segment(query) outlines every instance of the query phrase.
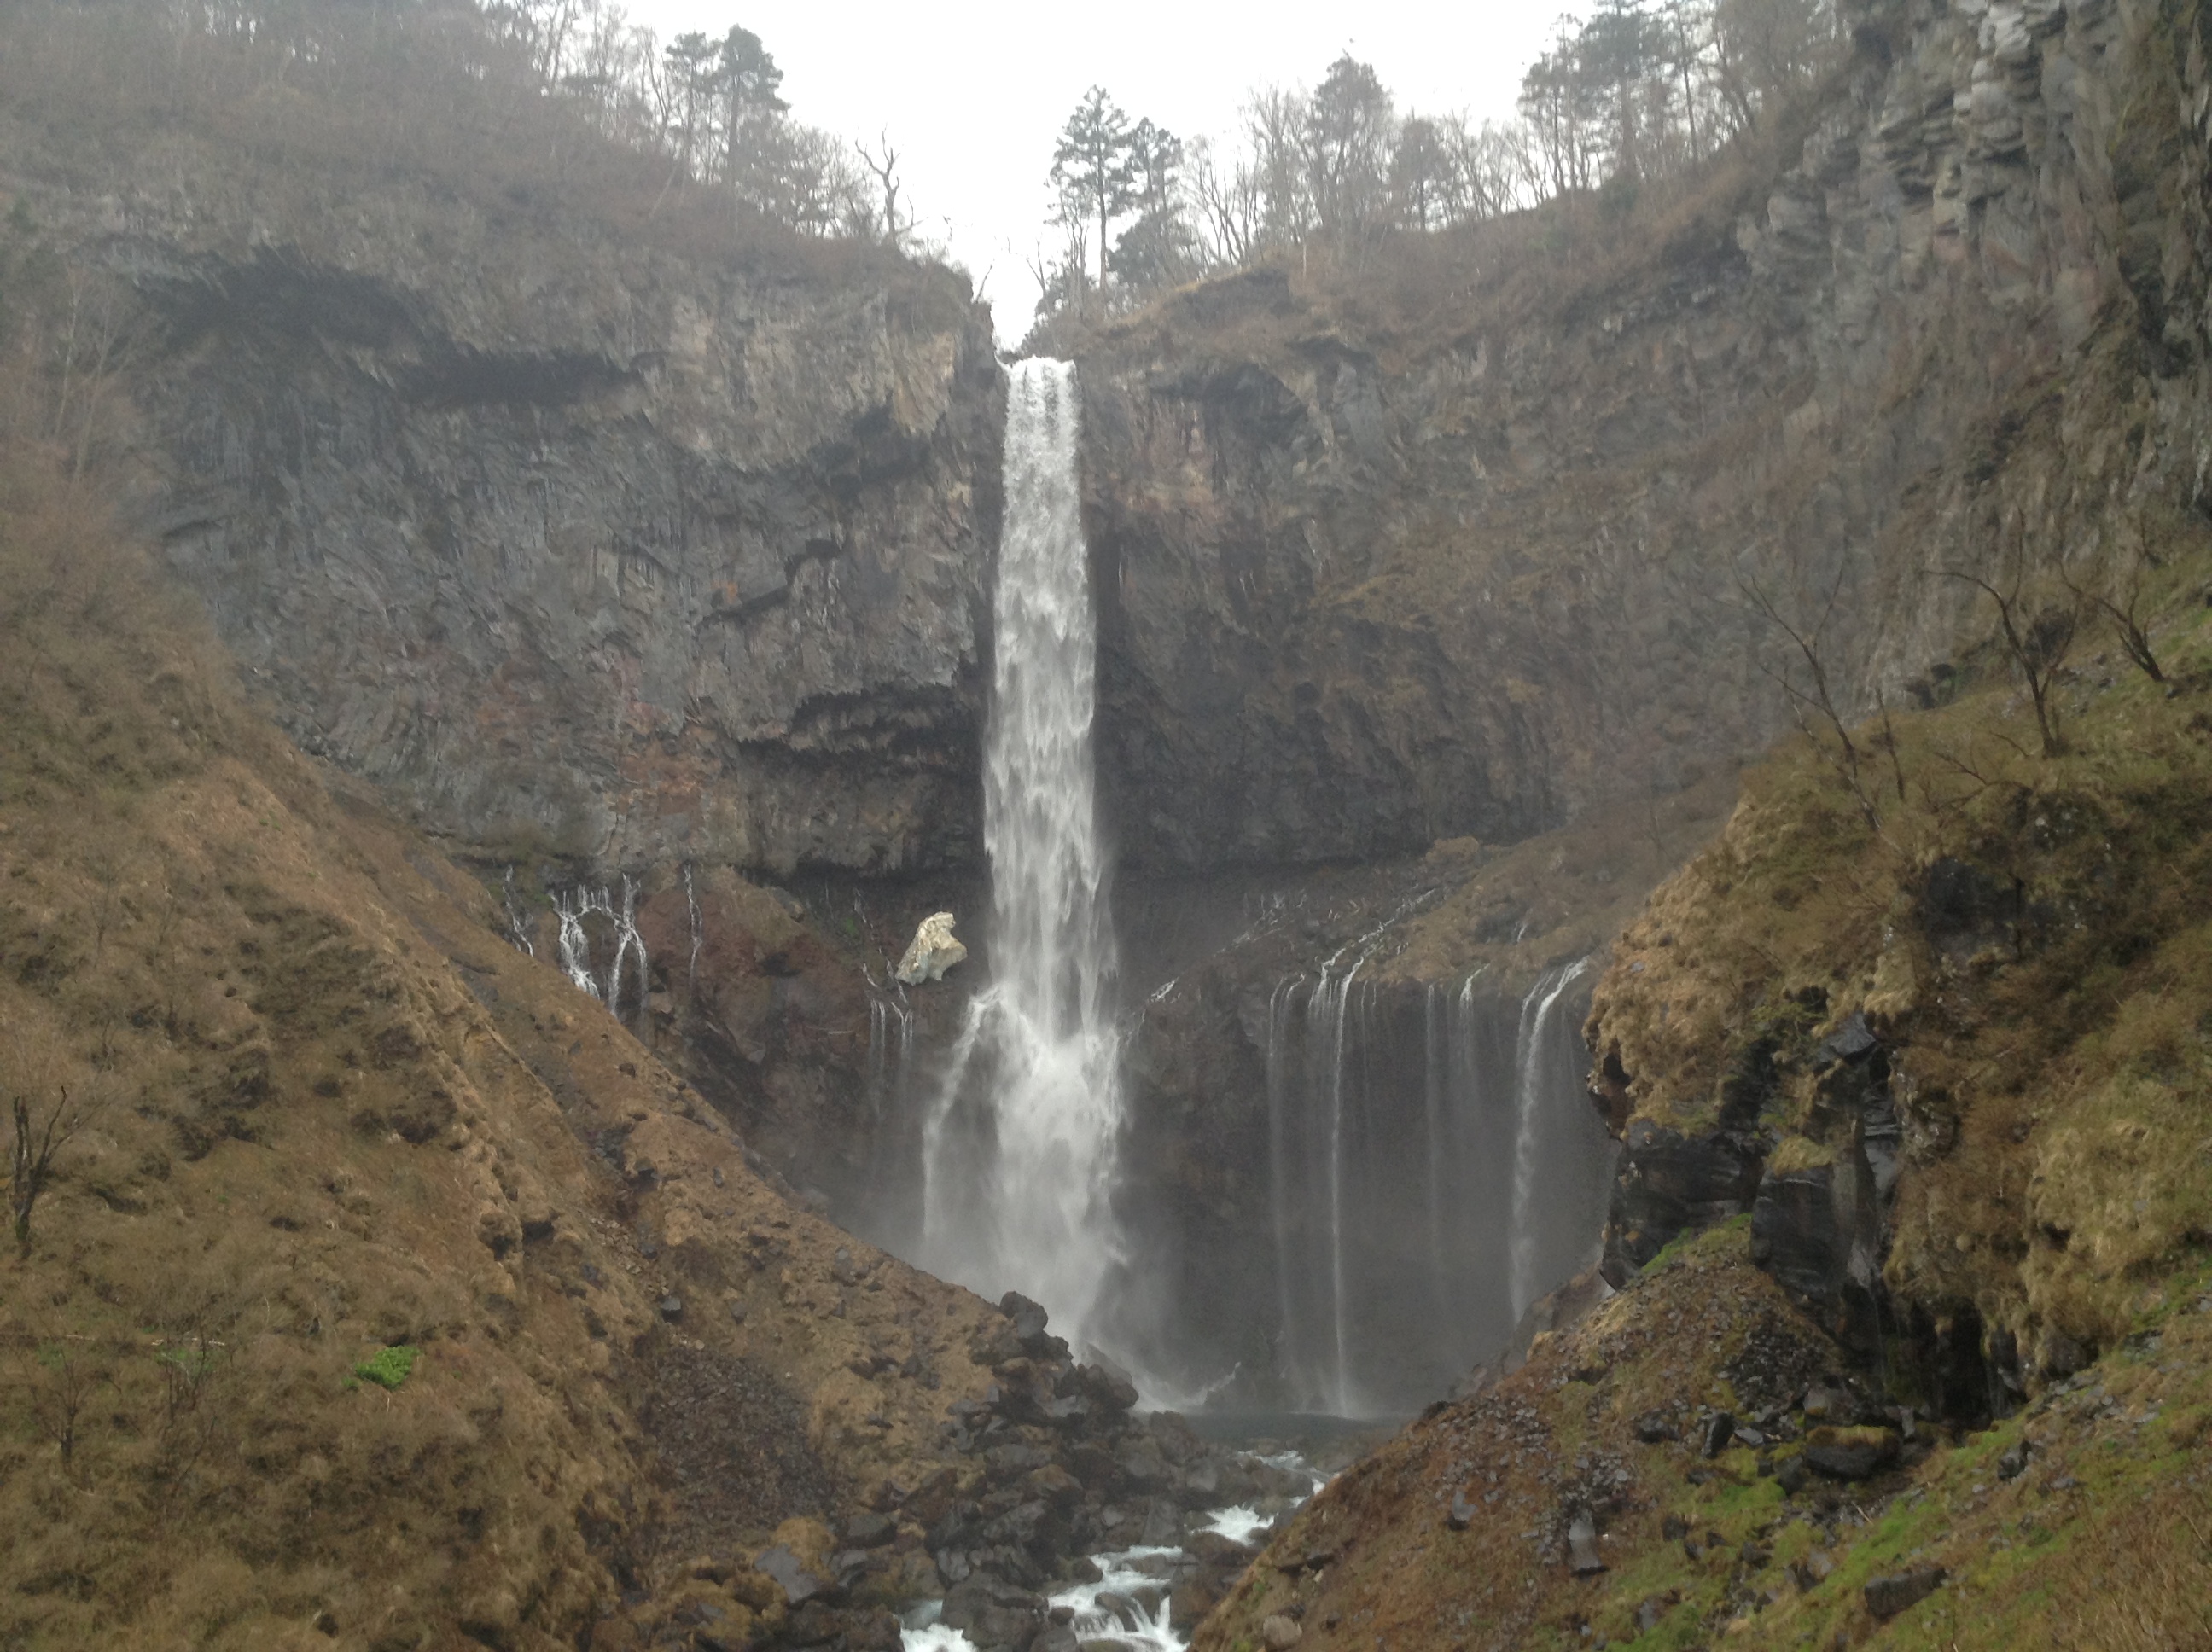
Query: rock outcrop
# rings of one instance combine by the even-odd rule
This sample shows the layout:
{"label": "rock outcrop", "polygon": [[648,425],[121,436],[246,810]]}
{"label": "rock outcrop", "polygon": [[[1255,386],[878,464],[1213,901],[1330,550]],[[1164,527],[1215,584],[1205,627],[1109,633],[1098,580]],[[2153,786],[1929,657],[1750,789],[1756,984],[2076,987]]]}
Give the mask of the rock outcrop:
{"label": "rock outcrop", "polygon": [[[1264,270],[1193,289],[1085,346],[1088,506],[1102,596],[1103,760],[1125,853],[1170,867],[1370,856],[1464,834],[1510,841],[1616,799],[1662,794],[1784,727],[1778,618],[1812,635],[1845,715],[1937,693],[1978,617],[1972,585],[1930,572],[2106,574],[2145,525],[2105,519],[2109,500],[2187,510],[2207,441],[2201,306],[2206,249],[2193,39],[2182,9],[2095,0],[2025,5],[1847,0],[1850,58],[1786,170],[1726,175],[1675,214],[1663,249],[1631,252],[1571,204],[1547,234],[1509,222],[1342,277]],[[2024,446],[2064,450],[2067,485],[1987,484]]]}
{"label": "rock outcrop", "polygon": [[145,315],[127,379],[143,415],[143,517],[301,747],[387,787],[434,829],[469,844],[637,867],[687,860],[784,871],[805,864],[895,873],[979,859],[978,734],[1002,392],[988,320],[958,276],[861,248],[823,247],[808,261],[775,245],[712,258],[676,237],[624,241],[586,213],[548,206],[504,214],[403,180],[314,203],[265,207],[252,166],[181,138],[109,191],[22,152],[0,184],[71,261],[125,281]]}

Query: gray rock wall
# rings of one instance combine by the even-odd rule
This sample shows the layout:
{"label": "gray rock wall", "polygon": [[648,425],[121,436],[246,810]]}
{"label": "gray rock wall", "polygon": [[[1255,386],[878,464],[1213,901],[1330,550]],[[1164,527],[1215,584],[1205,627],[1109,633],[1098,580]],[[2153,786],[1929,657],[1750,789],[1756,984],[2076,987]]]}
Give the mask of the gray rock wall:
{"label": "gray rock wall", "polygon": [[2133,0],[1844,0],[1852,51],[1794,167],[1745,211],[1692,216],[1649,258],[1583,244],[1599,274],[1561,264],[1550,301],[1516,296],[1494,272],[1544,249],[1470,244],[1439,276],[1414,257],[1336,283],[1265,270],[1194,292],[1087,347],[1088,490],[1104,608],[1105,760],[1126,854],[1162,867],[1372,856],[1464,833],[1509,840],[1756,751],[1788,724],[1771,676],[1784,644],[1747,595],[1754,585],[1820,643],[1846,715],[1906,697],[1994,624],[1967,586],[1929,569],[2092,568],[2116,544],[2113,505],[2191,510],[2201,490],[2212,397],[2204,378],[2203,47],[2188,8]]}
{"label": "gray rock wall", "polygon": [[127,281],[146,317],[131,377],[154,480],[141,504],[174,567],[206,600],[219,630],[301,744],[387,786],[433,829],[468,841],[636,866],[692,859],[786,872],[805,864],[887,873],[969,865],[980,855],[978,752],[1001,389],[988,319],[955,275],[854,248],[740,258],[611,242],[588,222],[536,207],[497,222],[482,208],[403,186],[273,208],[220,158],[185,149],[109,196],[26,176],[17,186],[76,259]]}

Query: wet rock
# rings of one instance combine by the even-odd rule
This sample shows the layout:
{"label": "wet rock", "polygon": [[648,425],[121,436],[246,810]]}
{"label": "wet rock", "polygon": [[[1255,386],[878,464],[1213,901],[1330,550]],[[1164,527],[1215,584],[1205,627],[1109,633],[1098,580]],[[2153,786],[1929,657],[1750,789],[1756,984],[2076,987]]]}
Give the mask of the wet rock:
{"label": "wet rock", "polygon": [[1188,1551],[1202,1568],[1210,1570],[1240,1570],[1250,1561],[1255,1552],[1251,1546],[1241,1543],[1218,1532],[1206,1531],[1194,1534],[1187,1545]]}
{"label": "wet rock", "polygon": [[1929,1597],[1942,1584],[1947,1575],[1943,1568],[1931,1566],[1873,1579],[1864,1586],[1864,1597],[1869,1612],[1878,1619],[1886,1620],[1900,1613]]}
{"label": "wet rock", "polygon": [[1097,1406],[1109,1412],[1122,1412],[1135,1407],[1140,1395],[1130,1375],[1104,1359],[1094,1357],[1092,1363],[1074,1366],[1071,1377],[1080,1391]]}
{"label": "wet rock", "polygon": [[1048,1313],[1041,1304],[1016,1292],[1007,1291],[998,1306],[1011,1323],[1016,1338],[1028,1351],[1041,1352],[1048,1339]]}
{"label": "wet rock", "polygon": [[1641,1119],[1630,1121],[1608,1213],[1604,1277],[1617,1287],[1623,1285],[1681,1233],[1711,1227],[1751,1209],[1759,1182],[1764,1157],[1755,1139],[1723,1132],[1692,1138]]}
{"label": "wet rock", "polygon": [[1887,1428],[1825,1426],[1813,1430],[1806,1437],[1802,1454],[1803,1461],[1813,1469],[1832,1479],[1850,1481],[1868,1479],[1894,1464],[1901,1449],[1899,1435]]}
{"label": "wet rock", "polygon": [[941,1619],[947,1626],[963,1631],[978,1648],[1029,1645],[1046,1621],[1047,1603],[1042,1596],[990,1576],[977,1573],[947,1591]]}
{"label": "wet rock", "polygon": [[848,1547],[859,1549],[874,1549],[892,1542],[897,1535],[896,1522],[884,1513],[867,1512],[853,1515],[844,1521],[842,1530],[842,1540]]}
{"label": "wet rock", "polygon": [[896,972],[897,981],[910,987],[942,981],[946,971],[965,960],[969,951],[954,935],[955,915],[950,913],[938,913],[922,920]]}

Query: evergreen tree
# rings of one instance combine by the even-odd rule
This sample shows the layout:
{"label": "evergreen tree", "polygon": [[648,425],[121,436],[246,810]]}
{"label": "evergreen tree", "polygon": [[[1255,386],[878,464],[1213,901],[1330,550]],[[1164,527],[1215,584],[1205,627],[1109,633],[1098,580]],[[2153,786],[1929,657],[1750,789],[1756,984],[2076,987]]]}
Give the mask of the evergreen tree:
{"label": "evergreen tree", "polygon": [[1127,214],[1135,202],[1136,168],[1129,120],[1103,87],[1094,86],[1085,94],[1062,131],[1048,178],[1060,197],[1062,219],[1072,225],[1095,223],[1097,234],[1099,286],[1103,291],[1107,277],[1111,222]]}

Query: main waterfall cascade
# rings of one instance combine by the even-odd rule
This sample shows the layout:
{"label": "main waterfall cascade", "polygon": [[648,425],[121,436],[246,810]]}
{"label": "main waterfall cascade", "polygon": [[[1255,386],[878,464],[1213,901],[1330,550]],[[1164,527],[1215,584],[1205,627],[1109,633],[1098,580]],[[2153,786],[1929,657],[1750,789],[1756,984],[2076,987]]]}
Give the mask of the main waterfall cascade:
{"label": "main waterfall cascade", "polygon": [[923,1133],[924,1208],[920,1261],[992,1297],[1012,1287],[1044,1303],[1060,1332],[1079,1345],[1121,1248],[1109,1202],[1122,1111],[1115,1014],[1116,959],[1097,819],[1093,754],[1097,633],[1079,510],[1078,389],[1071,364],[1030,359],[1012,369],[1005,443],[1005,512],[994,604],[996,660],[985,761],[985,838],[994,889],[988,984],[973,1000]]}

